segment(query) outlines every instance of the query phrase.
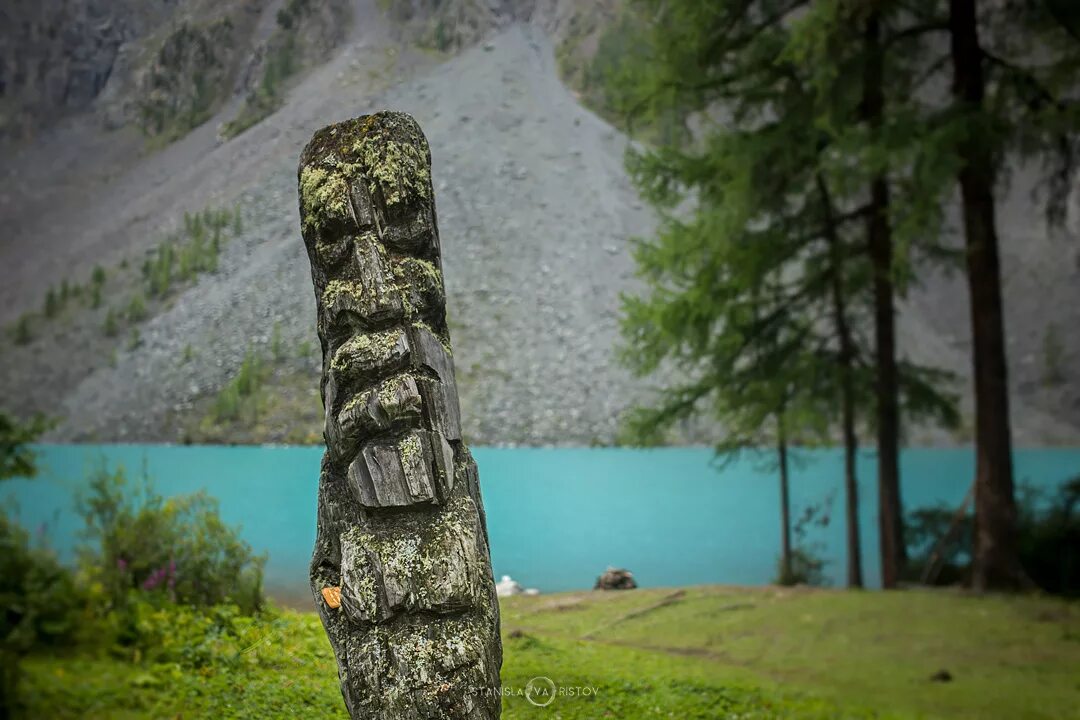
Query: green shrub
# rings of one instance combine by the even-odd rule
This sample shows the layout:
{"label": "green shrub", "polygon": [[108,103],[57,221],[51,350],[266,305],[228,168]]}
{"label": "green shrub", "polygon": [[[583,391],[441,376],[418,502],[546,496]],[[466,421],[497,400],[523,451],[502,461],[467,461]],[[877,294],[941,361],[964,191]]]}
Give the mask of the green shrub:
{"label": "green shrub", "polygon": [[822,586],[829,584],[823,570],[827,562],[806,548],[796,547],[792,549],[790,573],[786,571],[783,565],[782,558],[778,561],[777,574],[774,580],[775,584],[785,586],[803,585]]}
{"label": "green shrub", "polygon": [[119,323],[116,312],[111,307],[107,312],[103,327],[103,331],[107,337],[114,337],[118,334],[119,328]]}
{"label": "green shrub", "polygon": [[136,639],[134,645],[143,660],[153,663],[174,663],[187,668],[234,668],[242,659],[244,652],[265,638],[266,626],[250,614],[245,614],[235,605],[217,605],[208,608],[154,603],[139,601],[134,604],[132,614]]}
{"label": "green shrub", "polygon": [[0,480],[18,477],[34,477],[37,472],[36,455],[33,449],[28,446],[52,426],[52,422],[40,415],[34,417],[25,423],[21,423],[6,413],[0,410]]}
{"label": "green shrub", "polygon": [[253,394],[260,388],[263,378],[263,368],[261,360],[254,351],[249,351],[246,355],[238,373],[234,380],[239,392],[243,396],[248,396]]}
{"label": "green shrub", "polygon": [[199,274],[216,271],[224,241],[223,233],[233,222],[233,212],[227,209],[207,209],[197,213],[185,212],[183,218],[183,236],[169,235],[144,263],[142,272],[147,294],[151,297],[165,297],[177,282],[188,282],[197,278]]}
{"label": "green shrub", "polygon": [[[19,705],[17,696],[21,658],[36,647],[71,643],[82,625],[85,603],[70,571],[61,566],[50,549],[32,546],[29,533],[5,513],[0,512],[0,717],[10,717]],[[36,456],[28,444],[38,437],[50,424],[40,417],[22,425],[0,411],[0,480],[16,477],[33,477],[37,472]]]}
{"label": "green shrub", "polygon": [[127,310],[127,318],[133,322],[137,322],[146,318],[147,312],[145,301],[142,295],[137,293],[130,299]]}
{"label": "green shrub", "polygon": [[827,561],[822,558],[820,554],[823,550],[822,543],[810,541],[810,532],[815,528],[827,528],[830,522],[831,514],[830,510],[835,498],[834,493],[830,493],[819,501],[806,505],[799,513],[792,525],[793,546],[791,552],[790,572],[784,567],[783,558],[778,559],[776,576],[773,581],[775,584],[789,586],[801,584],[815,586],[824,586],[829,584],[824,572]]}
{"label": "green shrub", "polygon": [[0,717],[10,716],[18,706],[18,689],[21,658],[35,648],[74,644],[87,616],[85,600],[70,571],[62,566],[51,551],[31,545],[29,533],[5,514],[0,512]]}
{"label": "green shrub", "polygon": [[242,400],[235,384],[230,383],[221,390],[215,399],[212,414],[215,420],[220,422],[235,420],[240,417],[242,405]]}
{"label": "green shrub", "polygon": [[[1028,485],[1021,485],[1018,491],[1018,542],[1021,563],[1032,581],[1046,592],[1073,597],[1080,595],[1080,475],[1064,484],[1053,497]],[[906,573],[912,581],[920,581],[929,562],[935,563],[935,573],[928,580],[935,585],[965,584],[970,580],[974,527],[974,518],[971,511],[958,515],[956,509],[943,505],[912,510],[905,519],[905,538],[910,559]]]}
{"label": "green shrub", "polygon": [[31,317],[29,313],[25,313],[18,318],[11,331],[12,338],[16,345],[27,345],[33,338],[31,328]]}
{"label": "green shrub", "polygon": [[1061,487],[1053,497],[1029,488],[1024,488],[1019,505],[1019,551],[1022,565],[1035,583],[1046,592],[1073,597],[1080,596],[1080,474]]}
{"label": "green shrub", "polygon": [[85,544],[80,550],[80,567],[92,581],[101,585],[107,609],[126,609],[129,619],[134,611],[136,623],[139,610],[132,610],[136,602],[172,602],[206,608],[219,604],[235,604],[241,613],[251,615],[263,606],[262,574],[265,556],[255,556],[250,545],[220,519],[217,502],[203,492],[166,499],[157,494],[145,474],[139,483],[130,483],[122,467],[111,471],[102,464],[91,474],[86,490],[78,497],[77,508],[85,523]]}
{"label": "green shrub", "polygon": [[215,400],[211,413],[213,419],[218,422],[239,420],[246,414],[252,423],[257,419],[259,410],[258,393],[265,379],[266,370],[260,357],[253,351],[249,350],[235,376],[219,393]]}
{"label": "green shrub", "polygon": [[54,318],[60,311],[62,303],[60,298],[54,288],[50,287],[47,291],[43,309],[44,315],[48,318]]}
{"label": "green shrub", "polygon": [[275,321],[273,328],[271,339],[271,351],[273,358],[276,363],[280,363],[284,359],[285,353],[280,323]]}
{"label": "green shrub", "polygon": [[152,297],[159,297],[165,295],[170,288],[173,276],[173,267],[175,258],[174,245],[174,240],[171,236],[165,240],[157,250],[153,259],[150,263],[147,275],[147,292]]}

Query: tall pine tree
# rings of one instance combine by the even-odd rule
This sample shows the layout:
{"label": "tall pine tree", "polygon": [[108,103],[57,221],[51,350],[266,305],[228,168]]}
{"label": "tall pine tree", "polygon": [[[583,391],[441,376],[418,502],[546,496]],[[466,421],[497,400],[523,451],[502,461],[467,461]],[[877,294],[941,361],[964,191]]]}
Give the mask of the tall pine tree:
{"label": "tall pine tree", "polygon": [[1076,12],[1063,3],[1044,0],[1010,0],[992,3],[973,0],[948,0],[946,12],[953,99],[946,122],[953,129],[956,176],[960,191],[972,325],[976,450],[974,586],[978,589],[1015,588],[1029,583],[1019,562],[1012,462],[1008,378],[995,193],[999,188],[1003,162],[1037,158],[1045,163],[1050,221],[1060,221],[1075,173],[1080,132],[1080,105],[1075,98],[1080,85],[1080,42],[1075,33]]}
{"label": "tall pine tree", "polygon": [[[729,436],[718,448],[760,441],[762,428],[772,428],[781,460],[789,438],[805,428],[837,427],[844,444],[848,531],[848,584],[862,584],[855,471],[856,423],[868,404],[873,367],[860,336],[874,275],[867,261],[865,229],[873,210],[848,179],[851,150],[837,142],[826,121],[842,115],[821,105],[839,101],[811,91],[813,77],[790,51],[792,43],[789,14],[799,3],[725,1],[706,5],[688,1],[642,3],[654,22],[636,55],[623,64],[619,96],[630,111],[670,121],[673,113],[698,130],[631,157],[631,170],[648,198],[664,212],[664,228],[657,238],[643,243],[636,258],[649,291],[642,297],[627,299],[625,328],[631,365],[641,374],[654,373],[668,363],[688,383],[668,389],[657,407],[636,415],[638,429],[658,428],[687,415],[711,411]],[[926,382],[927,374],[908,367],[903,386],[912,409],[948,407]]]}

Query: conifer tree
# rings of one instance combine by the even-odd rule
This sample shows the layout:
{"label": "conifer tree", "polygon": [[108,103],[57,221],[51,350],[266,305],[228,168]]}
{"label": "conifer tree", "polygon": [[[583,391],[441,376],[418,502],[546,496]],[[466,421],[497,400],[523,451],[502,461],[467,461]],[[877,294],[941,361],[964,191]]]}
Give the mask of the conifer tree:
{"label": "conifer tree", "polygon": [[[647,293],[627,300],[624,327],[631,367],[649,375],[667,365],[687,382],[667,389],[656,408],[633,415],[633,428],[664,427],[680,417],[711,411],[729,436],[717,449],[760,442],[763,428],[783,429],[775,435],[780,456],[792,430],[838,428],[844,445],[849,585],[862,585],[855,471],[859,419],[869,420],[875,366],[863,335],[876,274],[869,261],[866,236],[869,219],[888,211],[867,201],[849,168],[857,159],[851,133],[837,133],[829,121],[848,120],[846,95],[815,91],[822,80],[802,63],[790,15],[801,3],[727,1],[706,5],[687,1],[642,3],[653,21],[642,51],[622,66],[619,96],[627,113],[668,117],[674,107],[695,129],[680,140],[630,154],[630,169],[648,199],[663,212],[660,236],[642,243],[636,256]],[[934,373],[904,363],[897,366],[897,392],[909,412],[950,412],[950,402],[933,390]],[[796,424],[788,417],[794,407],[799,410]]]}

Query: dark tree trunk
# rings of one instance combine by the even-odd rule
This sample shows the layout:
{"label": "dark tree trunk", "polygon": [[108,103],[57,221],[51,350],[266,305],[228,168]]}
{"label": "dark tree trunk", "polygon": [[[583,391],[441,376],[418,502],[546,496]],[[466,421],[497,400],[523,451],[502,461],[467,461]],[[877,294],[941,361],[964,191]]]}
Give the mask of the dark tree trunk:
{"label": "dark tree trunk", "polygon": [[784,421],[781,416],[778,420],[777,448],[780,482],[782,538],[781,572],[782,580],[786,583],[791,582],[793,577],[791,537],[790,506],[790,494],[788,460],[788,448]]}
{"label": "dark tree trunk", "polygon": [[841,422],[844,448],[844,480],[846,505],[847,559],[847,582],[849,587],[863,587],[858,506],[858,487],[856,471],[856,461],[858,442],[855,426],[855,389],[854,376],[855,346],[848,318],[847,298],[844,275],[844,254],[836,227],[831,197],[823,178],[818,175],[817,182],[824,215],[824,234],[829,246],[831,269],[831,287],[834,328],[838,342],[838,371],[840,379]]}
{"label": "dark tree trunk", "polygon": [[853,379],[851,369],[851,358],[844,359],[842,352],[841,362],[842,384],[842,416],[844,451],[844,479],[846,500],[847,582],[849,587],[858,588],[863,587],[858,506],[859,506],[856,470],[857,438],[855,430],[855,409]]}
{"label": "dark tree trunk", "polygon": [[[867,225],[868,249],[873,268],[875,346],[879,516],[879,530],[883,588],[896,588],[903,571],[906,555],[903,533],[899,464],[899,428],[898,375],[896,355],[893,268],[893,245],[889,217],[889,189],[886,177],[882,174],[872,178],[870,189],[871,202]],[[875,8],[867,18],[864,33],[865,58],[864,91],[863,100],[865,117],[874,136],[879,132],[884,110],[884,77],[879,17]]]}
{"label": "dark tree trunk", "polygon": [[320,129],[302,152],[299,171],[302,231],[309,256],[317,301],[317,325],[322,347],[326,446],[319,486],[318,527],[310,574],[313,595],[337,659],[344,702],[352,718],[492,720],[500,715],[499,673],[501,662],[498,609],[476,466],[463,442],[449,338],[427,142],[415,121],[403,113],[383,112]]}
{"label": "dark tree trunk", "polygon": [[[1005,343],[998,243],[996,232],[994,190],[996,170],[991,148],[973,123],[959,147],[961,166],[959,176],[966,241],[966,258],[972,323],[976,418],[975,423],[976,469],[975,512],[975,546],[972,583],[976,589],[1013,589],[1026,584],[1018,556]],[[951,53],[954,75],[953,92],[960,109],[976,120],[983,109],[984,85],[982,50],[979,43],[975,0],[950,0]]]}

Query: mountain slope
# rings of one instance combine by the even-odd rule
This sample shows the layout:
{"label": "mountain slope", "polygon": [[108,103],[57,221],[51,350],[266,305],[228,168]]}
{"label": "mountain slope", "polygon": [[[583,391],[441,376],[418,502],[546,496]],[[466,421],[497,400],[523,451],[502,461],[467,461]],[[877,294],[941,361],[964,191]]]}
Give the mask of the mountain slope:
{"label": "mountain slope", "polygon": [[[12,334],[0,350],[0,404],[20,413],[44,412],[63,419],[51,437],[66,440],[215,441],[310,441],[321,433],[313,293],[298,226],[295,173],[298,152],[319,126],[378,109],[399,109],[415,115],[430,140],[456,364],[468,441],[487,444],[583,444],[615,441],[619,413],[649,391],[616,364],[619,293],[634,289],[631,237],[650,235],[657,221],[632,189],[622,163],[627,138],[584,108],[558,78],[556,57],[588,52],[613,3],[598,3],[585,19],[559,0],[502,3],[495,11],[470,14],[453,3],[416,6],[408,19],[393,21],[368,0],[334,10],[330,0],[309,0],[313,19],[303,32],[304,70],[280,85],[280,109],[228,140],[221,129],[238,117],[265,79],[282,11],[297,1],[222,4],[223,12],[250,12],[245,38],[253,60],[236,63],[232,83],[213,105],[209,119],[169,144],[130,125],[104,130],[102,108],[113,108],[124,93],[106,84],[97,103],[46,128],[30,141],[5,145],[0,211],[0,320]],[[1075,327],[1080,327],[1080,265],[1075,226],[1068,237],[1055,236],[1039,225],[1028,194],[1032,179],[1019,170],[1002,209],[1016,433],[1019,444],[1080,443],[1080,384]],[[932,273],[901,309],[903,353],[968,375],[967,314],[963,279]],[[212,268],[169,279],[166,292],[153,293],[152,276],[170,234],[174,248],[187,247],[190,217],[208,207],[240,212],[240,227],[226,232]],[[415,45],[441,25],[450,48],[488,37],[452,56]],[[247,359],[262,359],[254,392],[241,393],[235,379]],[[917,431],[912,441],[940,443],[965,439],[934,431]],[[677,440],[711,442],[713,430],[687,427]],[[346,10],[349,19],[321,43],[328,19]],[[109,278],[95,291],[90,277],[98,264]],[[52,318],[40,311],[50,288],[55,298]]]}
{"label": "mountain slope", "polygon": [[[56,246],[27,273],[27,290],[42,289],[41,277],[70,266],[89,267],[106,244],[123,238],[128,254],[151,246],[147,225],[172,223],[186,209],[241,203],[245,229],[225,247],[218,273],[205,275],[139,326],[140,345],[117,351],[114,364],[104,363],[56,388],[40,389],[44,374],[39,341],[17,350],[26,358],[9,366],[4,391],[27,402],[51,393],[53,397],[38,408],[65,417],[55,436],[68,439],[180,440],[185,424],[182,416],[224,384],[251,345],[268,355],[273,340],[290,349],[314,342],[313,297],[298,228],[295,194],[295,157],[312,132],[323,124],[384,107],[408,111],[418,118],[431,143],[450,312],[468,432],[473,441],[538,443],[611,441],[617,414],[633,396],[629,378],[613,364],[610,351],[617,337],[617,295],[630,281],[629,236],[652,230],[649,212],[638,202],[622,168],[623,137],[579,105],[557,79],[551,46],[538,30],[518,25],[436,67],[424,56],[395,63],[414,78],[374,96],[353,91],[348,79],[358,73],[367,84],[366,66],[409,51],[379,45],[365,33],[293,90],[286,107],[238,138],[213,147],[206,126],[120,175],[108,190],[112,212],[82,217],[84,244],[65,242],[66,231],[56,231]],[[292,363],[316,389],[313,353]],[[85,205],[106,204],[99,196],[86,199]]]}

